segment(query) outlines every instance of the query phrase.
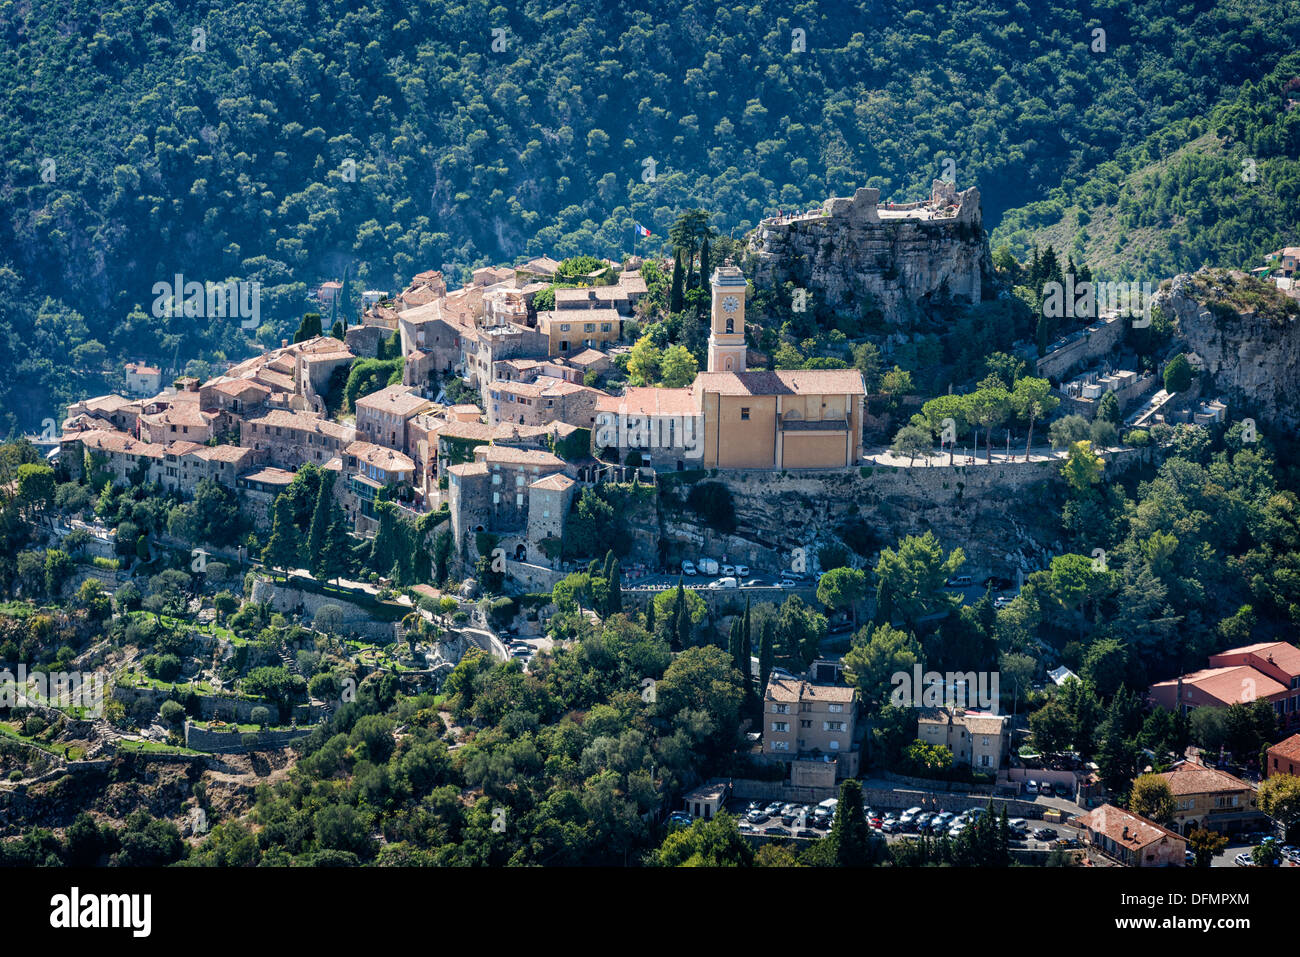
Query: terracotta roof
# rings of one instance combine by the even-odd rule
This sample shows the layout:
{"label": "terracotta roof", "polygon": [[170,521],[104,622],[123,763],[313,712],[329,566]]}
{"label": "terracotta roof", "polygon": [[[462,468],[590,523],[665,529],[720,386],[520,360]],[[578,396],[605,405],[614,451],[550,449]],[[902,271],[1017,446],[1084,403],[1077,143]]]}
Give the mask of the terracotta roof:
{"label": "terracotta roof", "polygon": [[1269,753],[1296,762],[1300,762],[1300,734],[1295,734],[1268,748]]}
{"label": "terracotta roof", "polygon": [[557,473],[537,480],[530,484],[530,488],[535,488],[543,490],[564,491],[576,484],[573,480],[562,474]]}
{"label": "terracotta roof", "polygon": [[549,335],[551,325],[556,323],[565,324],[575,324],[601,322],[619,322],[623,318],[614,308],[594,308],[592,309],[568,309],[561,311],[543,311],[538,313],[538,328]]}
{"label": "terracotta roof", "polygon": [[697,416],[702,413],[692,388],[681,388],[677,389],[646,387],[628,387],[622,396],[599,395],[596,400],[596,411],[629,415],[670,416]]}
{"label": "terracotta roof", "polygon": [[845,704],[850,703],[854,700],[855,688],[833,685],[815,684],[802,679],[773,676],[769,680],[765,695],[767,699],[785,703],[791,703],[814,700]]}
{"label": "terracotta roof", "polygon": [[1167,781],[1173,794],[1177,796],[1182,795],[1254,790],[1252,785],[1223,771],[1190,761],[1180,761],[1168,771],[1159,775]]}
{"label": "terracotta roof", "polygon": [[403,453],[386,447],[363,441],[356,441],[344,448],[346,454],[388,472],[413,471],[416,463]]}
{"label": "terracotta roof", "polygon": [[1103,834],[1120,846],[1132,850],[1138,850],[1167,838],[1183,841],[1182,837],[1172,831],[1131,812],[1108,804],[1104,804],[1078,820],[1080,825],[1093,831]]}
{"label": "terracotta roof", "polygon": [[487,466],[481,462],[464,463],[448,467],[447,472],[451,475],[459,477],[468,477],[478,475],[486,476],[488,471]]}
{"label": "terracotta roof", "polygon": [[555,290],[555,299],[557,311],[562,308],[561,303],[573,303],[623,301],[627,300],[627,291],[618,285],[606,286],[567,288],[559,288]]}
{"label": "terracotta roof", "polygon": [[813,395],[866,395],[862,375],[857,369],[840,369],[836,370],[793,370],[730,372],[699,372],[692,387],[699,392],[712,392],[727,395],[781,395],[790,394]]}
{"label": "terracotta roof", "polygon": [[254,450],[234,445],[223,444],[212,446],[201,446],[193,453],[201,458],[210,461],[238,462],[255,454]]}
{"label": "terracotta roof", "polygon": [[565,360],[570,364],[579,366],[592,364],[608,358],[604,352],[592,348],[588,348]]}
{"label": "terracotta roof", "polygon": [[1176,687],[1180,679],[1183,685],[1193,686],[1202,693],[1225,703],[1247,703],[1258,698],[1266,698],[1287,690],[1283,685],[1247,664],[1224,667],[1205,669],[1185,675],[1180,678],[1157,683],[1154,687]]}
{"label": "terracotta roof", "polygon": [[355,436],[355,429],[323,418],[313,413],[300,412],[288,410],[274,409],[256,418],[247,420],[250,425],[286,428],[311,432],[328,436],[341,440],[352,440]]}
{"label": "terracotta roof", "polygon": [[188,454],[202,448],[201,444],[188,441],[174,441],[165,445],[164,449],[166,454],[180,456]]}
{"label": "terracotta roof", "polygon": [[513,448],[508,446],[479,446],[474,451],[477,460],[490,464],[525,465],[551,468],[559,470],[565,466],[563,460],[549,452],[538,450]]}
{"label": "terracotta roof", "polygon": [[1253,655],[1265,661],[1271,659],[1273,664],[1284,672],[1293,675],[1300,675],[1300,648],[1285,642],[1265,642],[1239,648],[1228,649],[1210,657],[1210,663],[1228,656]]}
{"label": "terracotta roof", "polygon": [[404,417],[409,416],[433,403],[412,391],[408,386],[392,385],[358,399],[355,404],[358,410],[364,408]]}
{"label": "terracotta roof", "polygon": [[258,392],[268,396],[271,391],[267,386],[250,378],[224,379],[212,380],[202,386],[202,389],[208,389],[223,394],[237,397],[250,391]]}
{"label": "terracotta roof", "polygon": [[122,432],[100,430],[81,432],[78,438],[84,447],[100,451],[144,455],[153,458],[162,458],[165,454],[163,445],[140,441]]}
{"label": "terracotta roof", "polygon": [[290,484],[294,478],[294,473],[274,467],[265,467],[240,476],[241,480],[262,482],[267,484],[284,485]]}

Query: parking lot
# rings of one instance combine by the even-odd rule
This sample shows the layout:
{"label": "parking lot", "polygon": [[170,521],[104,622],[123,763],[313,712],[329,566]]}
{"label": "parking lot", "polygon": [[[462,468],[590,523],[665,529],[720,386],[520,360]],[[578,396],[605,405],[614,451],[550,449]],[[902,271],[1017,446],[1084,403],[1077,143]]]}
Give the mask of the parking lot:
{"label": "parking lot", "polygon": [[[775,838],[816,839],[828,834],[834,821],[834,800],[818,805],[801,805],[788,803],[731,801],[727,809],[739,818],[742,833]],[[926,811],[917,807],[907,810],[878,810],[866,808],[868,824],[872,831],[890,843],[919,837],[923,833],[935,838],[945,834],[953,838],[984,809],[974,808],[960,814]],[[1058,846],[1081,847],[1082,835],[1077,829],[1067,825],[1012,818],[1012,849],[1048,852]]]}

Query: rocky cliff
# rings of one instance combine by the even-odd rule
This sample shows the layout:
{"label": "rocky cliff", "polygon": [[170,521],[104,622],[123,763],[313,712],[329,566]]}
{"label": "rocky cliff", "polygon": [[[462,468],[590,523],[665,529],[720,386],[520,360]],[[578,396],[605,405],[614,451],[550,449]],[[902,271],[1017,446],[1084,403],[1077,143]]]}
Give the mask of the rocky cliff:
{"label": "rocky cliff", "polygon": [[[706,481],[723,482],[730,490],[738,526],[734,534],[723,534],[700,524],[687,506],[688,486],[668,484],[663,490],[663,535],[666,557],[678,560],[707,555],[750,565],[756,569],[790,568],[794,549],[802,548],[810,572],[817,572],[817,554],[823,546],[847,543],[854,538],[869,550],[895,545],[900,537],[934,531],[946,550],[960,546],[968,556],[963,572],[979,579],[990,574],[1014,579],[1017,570],[1030,571],[1045,567],[1049,553],[1061,554],[1059,511],[1065,493],[1058,462],[1025,463],[924,468],[876,468],[796,472],[730,471],[711,476]],[[1112,478],[1151,459],[1153,449],[1133,449],[1107,452],[1107,474]]]}
{"label": "rocky cliff", "polygon": [[1237,271],[1204,269],[1194,274],[1181,274],[1155,296],[1154,303],[1175,316],[1176,333],[1186,350],[1199,358],[1203,371],[1202,395],[1221,395],[1241,409],[1231,411],[1234,420],[1244,415],[1256,416],[1266,423],[1285,428],[1295,428],[1300,422],[1300,303],[1269,284]]}
{"label": "rocky cliff", "polygon": [[978,301],[992,271],[987,236],[983,229],[979,193],[975,187],[959,192],[943,181],[935,181],[929,202],[879,207],[879,189],[859,188],[853,197],[827,199],[820,213],[764,219],[748,239],[754,259],[754,283],[760,287],[791,282],[811,292],[814,301],[839,309],[855,309],[870,301],[879,307],[890,324],[903,325],[909,322],[913,306],[938,301],[946,295],[956,300]]}

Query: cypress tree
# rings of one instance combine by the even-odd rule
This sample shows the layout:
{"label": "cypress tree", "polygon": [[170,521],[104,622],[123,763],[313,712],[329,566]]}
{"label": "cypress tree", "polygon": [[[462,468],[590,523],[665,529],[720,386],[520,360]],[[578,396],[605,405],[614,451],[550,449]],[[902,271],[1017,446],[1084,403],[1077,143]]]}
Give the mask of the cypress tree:
{"label": "cypress tree", "polygon": [[746,606],[743,621],[741,639],[741,653],[742,665],[741,669],[744,680],[744,689],[746,701],[751,700],[754,693],[751,663],[753,652],[749,603],[749,599],[747,595]]}
{"label": "cypress tree", "polygon": [[272,569],[278,568],[287,571],[294,566],[299,556],[300,546],[299,537],[293,521],[293,505],[288,495],[281,493],[275,500],[273,508],[273,523],[271,536],[261,555],[262,561]]}
{"label": "cypress tree", "polygon": [[774,663],[774,621],[769,617],[764,620],[760,632],[760,648],[759,657],[760,679],[759,696],[764,695]]}
{"label": "cypress tree", "polygon": [[870,863],[870,837],[862,804],[861,783],[850,778],[841,784],[838,802],[835,809],[835,817],[830,836],[834,842],[836,866],[861,867]]}
{"label": "cypress tree", "polygon": [[740,658],[741,652],[741,628],[742,626],[740,618],[733,618],[729,632],[729,639],[728,650],[734,666],[737,670],[741,670]]}
{"label": "cypress tree", "polygon": [[307,565],[315,577],[320,579],[322,574],[324,546],[328,535],[329,527],[333,519],[331,495],[335,476],[333,472],[321,472],[317,497],[310,524],[305,557]]}
{"label": "cypress tree", "polygon": [[655,632],[655,611],[653,598],[647,603],[647,609],[645,615],[645,627],[648,633],[653,636]]}
{"label": "cypress tree", "polygon": [[610,565],[608,573],[608,582],[609,594],[607,616],[618,614],[623,611],[621,578],[621,568],[618,559],[614,558]]}
{"label": "cypress tree", "polygon": [[710,249],[708,236],[706,234],[702,239],[700,250],[700,274],[702,287],[709,281],[710,265]]}
{"label": "cypress tree", "polygon": [[680,313],[683,307],[683,273],[680,250],[675,256],[674,266],[671,283],[669,303],[669,313]]}
{"label": "cypress tree", "polygon": [[675,650],[680,650],[685,647],[690,635],[690,616],[686,609],[686,605],[684,585],[684,580],[680,575],[675,599],[672,625]]}

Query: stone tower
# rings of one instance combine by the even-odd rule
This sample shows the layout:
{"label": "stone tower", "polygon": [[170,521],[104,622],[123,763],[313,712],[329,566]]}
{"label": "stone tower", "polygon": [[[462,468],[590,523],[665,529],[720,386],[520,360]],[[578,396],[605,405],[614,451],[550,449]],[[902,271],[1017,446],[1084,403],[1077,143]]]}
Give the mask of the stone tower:
{"label": "stone tower", "polygon": [[708,343],[707,372],[744,372],[746,368],[746,346],[744,332],[744,320],[746,280],[741,270],[729,258],[724,264],[715,269],[710,279],[712,289],[711,328]]}

